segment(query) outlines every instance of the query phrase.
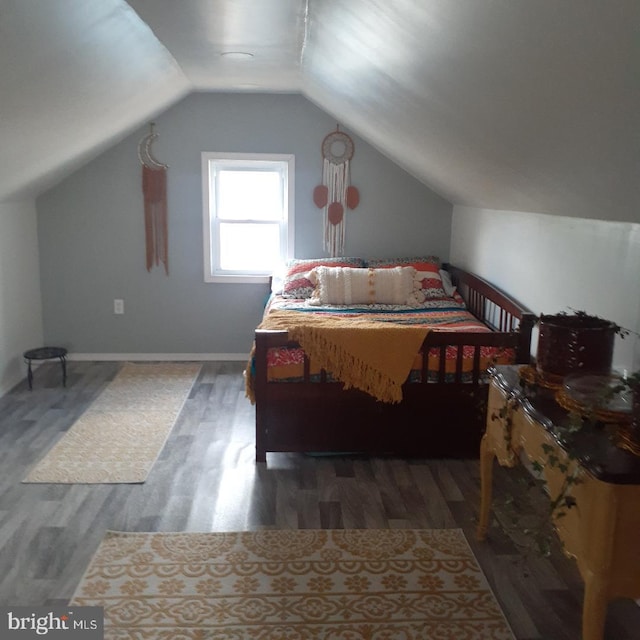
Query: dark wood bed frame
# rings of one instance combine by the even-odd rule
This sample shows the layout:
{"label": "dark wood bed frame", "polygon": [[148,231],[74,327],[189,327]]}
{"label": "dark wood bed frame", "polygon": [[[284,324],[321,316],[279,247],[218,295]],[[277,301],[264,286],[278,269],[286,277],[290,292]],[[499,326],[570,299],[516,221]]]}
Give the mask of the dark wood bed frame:
{"label": "dark wood bed frame", "polygon": [[[440,350],[440,368],[437,382],[404,383],[403,402],[396,404],[383,403],[357,389],[344,390],[341,382],[327,382],[323,371],[320,382],[309,381],[309,360],[305,358],[305,381],[289,383],[267,381],[267,350],[277,346],[295,346],[284,330],[255,330],[256,461],[265,462],[267,452],[350,453],[429,458],[477,458],[484,428],[488,385],[482,380],[484,371],[480,367],[480,347],[487,346],[514,348],[517,363],[529,363],[531,334],[536,317],[510,297],[481,278],[450,265],[444,265],[471,312],[492,329],[492,333],[429,332],[422,346],[423,354],[435,346]],[[473,347],[475,351],[472,382],[461,382],[462,350],[456,364],[455,381],[445,381],[444,354],[448,345]],[[423,358],[422,380],[426,380],[427,358]]]}

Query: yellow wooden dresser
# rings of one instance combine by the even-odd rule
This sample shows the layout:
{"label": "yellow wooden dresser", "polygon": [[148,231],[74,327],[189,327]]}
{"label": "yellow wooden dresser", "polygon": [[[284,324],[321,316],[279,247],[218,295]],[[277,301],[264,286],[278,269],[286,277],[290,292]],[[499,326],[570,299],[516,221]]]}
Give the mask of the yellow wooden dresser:
{"label": "yellow wooden dresser", "polygon": [[[551,500],[563,490],[565,479],[575,473],[578,482],[570,487],[570,508],[565,509],[566,515],[553,521],[568,555],[575,558],[585,585],[582,620],[582,640],[602,640],[608,603],[615,598],[640,598],[640,458],[616,446],[607,430],[585,429],[567,438],[562,433],[562,426],[567,424],[568,414],[556,402],[552,391],[536,386],[521,383],[517,367],[500,367],[491,370],[486,432],[482,439],[480,455],[481,475],[481,501],[478,538],[484,540],[488,531],[492,494],[492,478],[494,457],[503,466],[512,467],[519,463],[522,454],[544,466],[543,471]],[[545,465],[549,453],[558,455],[558,465]]]}

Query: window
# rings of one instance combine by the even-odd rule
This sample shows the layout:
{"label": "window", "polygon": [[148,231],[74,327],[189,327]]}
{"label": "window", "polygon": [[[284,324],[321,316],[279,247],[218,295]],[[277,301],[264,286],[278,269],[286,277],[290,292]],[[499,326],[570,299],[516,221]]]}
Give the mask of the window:
{"label": "window", "polygon": [[205,282],[266,282],[271,274],[293,254],[294,155],[211,153],[202,153]]}

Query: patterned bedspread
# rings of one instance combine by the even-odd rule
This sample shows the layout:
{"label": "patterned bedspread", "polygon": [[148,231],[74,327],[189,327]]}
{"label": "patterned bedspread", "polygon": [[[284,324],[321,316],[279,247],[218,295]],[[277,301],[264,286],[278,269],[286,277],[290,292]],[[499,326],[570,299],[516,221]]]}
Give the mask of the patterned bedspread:
{"label": "patterned bedspread", "polygon": [[310,305],[303,299],[284,298],[278,295],[273,295],[270,299],[265,310],[265,316],[273,310],[291,310],[316,314],[333,315],[339,317],[356,316],[365,317],[369,320],[426,326],[433,329],[468,331],[490,331],[487,327],[475,318],[466,308],[461,298],[442,298],[430,300],[418,306],[414,306],[379,304],[368,304],[348,306],[340,305]]}
{"label": "patterned bedspread", "polygon": [[[489,328],[473,316],[466,308],[460,297],[430,300],[418,307],[398,305],[366,305],[346,307],[339,305],[313,306],[306,304],[305,300],[285,298],[276,295],[271,297],[265,310],[265,316],[273,310],[288,310],[341,317],[366,317],[368,320],[429,327],[433,331],[458,332],[490,332]],[[270,382],[293,382],[303,380],[304,352],[299,348],[270,348],[268,354],[268,378]],[[485,369],[492,364],[511,364],[515,358],[514,350],[495,347],[482,347],[481,352],[481,367]],[[428,381],[436,381],[440,365],[440,351],[436,347],[429,351],[428,362]],[[453,380],[458,353],[457,347],[447,347],[445,369],[449,378]],[[409,382],[422,382],[422,355],[417,353],[409,378]],[[464,347],[463,352],[463,370],[470,380],[473,363],[473,347]],[[310,365],[311,381],[320,381],[320,369],[312,361]],[[327,371],[327,379],[331,380],[331,373]]]}

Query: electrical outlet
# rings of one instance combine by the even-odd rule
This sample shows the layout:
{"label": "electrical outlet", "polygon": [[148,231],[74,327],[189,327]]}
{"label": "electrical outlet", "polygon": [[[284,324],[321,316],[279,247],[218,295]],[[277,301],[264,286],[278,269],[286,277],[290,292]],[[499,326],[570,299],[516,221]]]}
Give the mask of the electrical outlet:
{"label": "electrical outlet", "polygon": [[124,314],[124,300],[122,299],[114,299],[114,314]]}

